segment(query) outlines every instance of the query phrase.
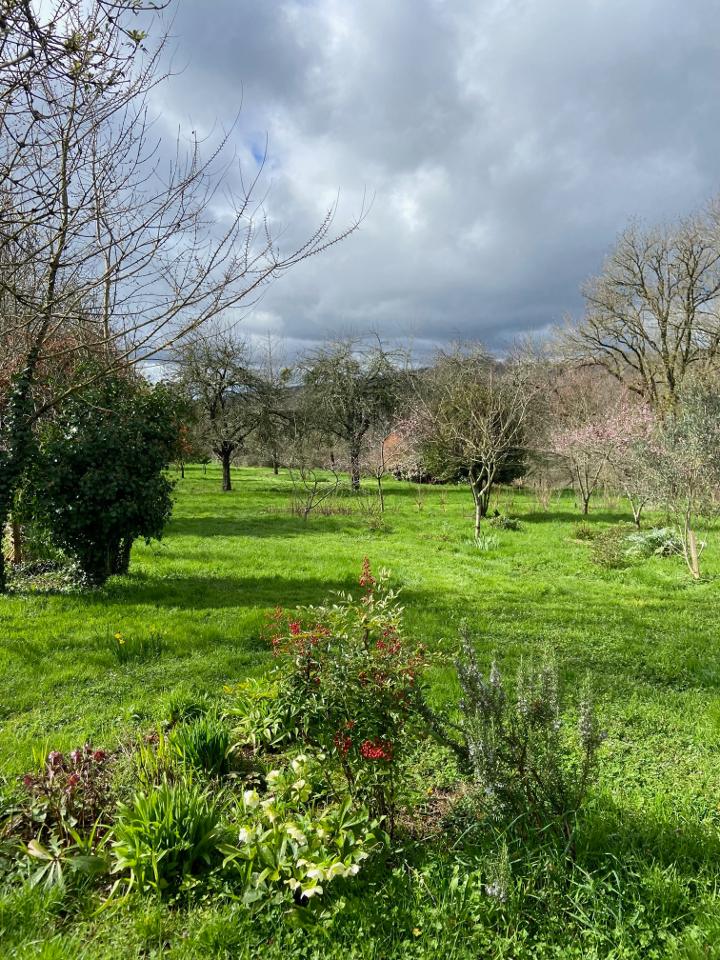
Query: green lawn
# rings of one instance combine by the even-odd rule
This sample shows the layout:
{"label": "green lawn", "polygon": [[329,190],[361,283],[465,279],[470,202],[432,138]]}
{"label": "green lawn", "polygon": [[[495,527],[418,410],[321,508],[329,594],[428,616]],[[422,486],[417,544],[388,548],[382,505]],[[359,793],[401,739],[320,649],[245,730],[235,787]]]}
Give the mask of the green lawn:
{"label": "green lawn", "polygon": [[[354,588],[363,556],[391,571],[406,604],[408,632],[431,646],[455,646],[459,621],[469,619],[485,664],[494,650],[501,666],[511,671],[521,656],[547,640],[556,648],[572,688],[590,672],[608,737],[601,779],[581,839],[584,861],[555,904],[545,900],[540,886],[525,928],[513,918],[452,902],[447,864],[441,853],[411,851],[373,879],[348,906],[329,942],[320,935],[263,927],[232,910],[201,903],[185,913],[159,905],[129,908],[116,915],[78,915],[59,895],[8,894],[0,902],[0,957],[51,957],[363,957],[720,957],[720,906],[714,889],[720,882],[720,605],[720,531],[705,531],[704,580],[694,584],[680,558],[651,558],[617,570],[594,565],[589,546],[572,536],[580,517],[569,495],[542,512],[527,493],[500,492],[498,507],[523,519],[520,531],[498,531],[498,548],[482,553],[472,542],[472,503],[468,488],[425,487],[389,482],[384,529],[363,513],[311,517],[307,524],[289,513],[290,482],[265,470],[238,469],[232,494],[220,493],[218,469],[191,468],[178,484],[175,512],[163,542],[134,548],[130,574],[88,594],[17,594],[0,599],[0,663],[3,679],[0,725],[1,772],[9,780],[24,772],[39,749],[69,749],[86,739],[111,748],[134,727],[145,729],[157,718],[160,695],[180,684],[220,695],[223,684],[264,670],[271,660],[261,635],[266,616],[274,607],[319,602],[331,591]],[[145,636],[160,631],[165,644],[158,658],[119,665],[109,647],[113,635]],[[596,502],[588,522],[602,527],[629,519],[629,512]],[[452,691],[449,674],[435,671],[433,695],[440,700]],[[447,919],[471,911],[456,929]],[[470,858],[461,873],[473,873]]]}

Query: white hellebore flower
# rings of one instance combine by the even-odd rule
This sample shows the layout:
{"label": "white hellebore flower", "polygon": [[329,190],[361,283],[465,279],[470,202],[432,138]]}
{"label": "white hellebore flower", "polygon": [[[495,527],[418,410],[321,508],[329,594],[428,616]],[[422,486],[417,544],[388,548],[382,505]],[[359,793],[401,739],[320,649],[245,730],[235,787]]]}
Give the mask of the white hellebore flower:
{"label": "white hellebore flower", "polygon": [[250,810],[254,809],[259,805],[260,801],[259,795],[255,789],[253,789],[244,791],[243,798],[243,802],[245,807]]}
{"label": "white hellebore flower", "polygon": [[285,831],[288,836],[300,844],[306,844],[307,842],[305,834],[293,823],[287,823],[285,826]]}

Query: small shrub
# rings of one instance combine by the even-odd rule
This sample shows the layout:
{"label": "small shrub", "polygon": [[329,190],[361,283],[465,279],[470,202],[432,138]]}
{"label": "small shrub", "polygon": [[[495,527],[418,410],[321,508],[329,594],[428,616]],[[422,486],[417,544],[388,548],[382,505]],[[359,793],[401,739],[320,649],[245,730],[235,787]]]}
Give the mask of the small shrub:
{"label": "small shrub", "polygon": [[505,515],[501,513],[496,513],[489,521],[490,525],[499,529],[513,531],[519,531],[522,527],[521,521],[518,518]]}
{"label": "small shrub", "polygon": [[626,538],[626,554],[631,557],[670,556],[683,553],[683,541],[678,532],[673,527],[664,527],[643,531],[639,531],[629,534]]}
{"label": "small shrub", "polygon": [[170,735],[170,744],[180,763],[189,769],[204,773],[211,777],[220,776],[228,772],[228,758],[230,743],[230,730],[216,715],[209,713],[177,725]]}
{"label": "small shrub", "polygon": [[598,534],[598,530],[586,521],[573,524],[573,531],[572,533],[573,539],[583,541],[593,541]]}
{"label": "small shrub", "polygon": [[66,755],[58,751],[50,751],[40,771],[25,774],[21,781],[26,796],[19,808],[15,831],[22,836],[39,836],[54,833],[61,839],[69,840],[73,830],[89,831],[108,809],[110,791],[109,755],[103,750],[95,749],[89,742],[78,748]]}
{"label": "small shrub", "polygon": [[485,814],[504,823],[529,824],[538,829],[557,828],[571,850],[575,819],[596,774],[598,750],[604,738],[598,727],[589,690],[585,689],[580,706],[576,736],[572,737],[562,716],[558,672],[554,657],[546,652],[538,663],[521,663],[513,692],[508,691],[494,661],[486,678],[481,672],[468,633],[464,629],[462,654],[457,663],[457,673],[463,696],[459,704],[460,722],[452,728],[463,735],[458,742],[435,718],[434,729],[445,744],[452,747],[466,773],[472,776],[478,787],[476,797]]}
{"label": "small shrub", "polygon": [[153,889],[160,893],[176,890],[190,877],[211,864],[219,845],[219,809],[206,790],[194,783],[181,779],[175,782],[164,782],[151,791],[137,793],[130,802],[119,804],[112,842],[113,873],[128,874],[129,888]]}
{"label": "small shrub", "polygon": [[592,541],[592,558],[594,563],[607,569],[619,569],[628,564],[628,558],[626,540],[629,528],[625,525],[618,525],[601,530]]}
{"label": "small shrub", "polygon": [[125,634],[121,632],[117,632],[107,640],[106,646],[118,664],[124,665],[132,661],[141,662],[159,658],[164,651],[166,646],[163,634],[152,627],[147,634]]}
{"label": "small shrub", "polygon": [[270,638],[280,662],[275,674],[281,700],[303,720],[305,738],[322,748],[342,772],[353,796],[368,804],[375,815],[384,816],[392,834],[405,757],[418,737],[415,702],[418,696],[420,675],[424,665],[424,651],[417,645],[409,644],[402,634],[402,610],[395,592],[388,588],[388,575],[383,571],[375,578],[366,557],[359,582],[363,595],[340,594],[336,604],[305,608],[290,618],[276,610]]}

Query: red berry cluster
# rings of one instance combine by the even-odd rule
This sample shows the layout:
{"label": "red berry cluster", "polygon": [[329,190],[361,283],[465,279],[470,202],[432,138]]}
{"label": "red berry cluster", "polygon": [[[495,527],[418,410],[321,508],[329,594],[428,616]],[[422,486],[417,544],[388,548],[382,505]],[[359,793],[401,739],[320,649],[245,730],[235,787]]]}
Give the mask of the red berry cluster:
{"label": "red berry cluster", "polygon": [[393,759],[393,745],[391,741],[380,738],[364,740],[360,746],[360,753],[363,759],[375,761],[375,760],[390,761]]}

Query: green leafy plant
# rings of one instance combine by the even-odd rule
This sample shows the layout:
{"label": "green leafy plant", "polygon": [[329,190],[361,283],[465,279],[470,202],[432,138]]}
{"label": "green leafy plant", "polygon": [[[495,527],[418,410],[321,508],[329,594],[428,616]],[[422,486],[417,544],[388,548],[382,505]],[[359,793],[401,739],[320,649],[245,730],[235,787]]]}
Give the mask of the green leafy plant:
{"label": "green leafy plant", "polygon": [[157,717],[164,723],[173,726],[179,722],[196,719],[212,711],[215,707],[215,701],[208,693],[199,691],[189,687],[181,685],[174,687],[161,698],[158,707]]}
{"label": "green leafy plant", "polygon": [[626,538],[626,555],[633,557],[668,556],[683,554],[683,539],[674,527],[664,527],[662,528],[655,528],[645,531],[639,531],[629,534]]}
{"label": "green leafy plant", "polygon": [[522,523],[518,518],[510,516],[501,513],[497,513],[489,519],[489,524],[495,528],[512,531],[519,531],[522,527]]}
{"label": "green leafy plant", "polygon": [[500,541],[496,534],[491,533],[481,528],[471,542],[472,546],[480,552],[490,552],[498,548]]}
{"label": "green leafy plant", "polygon": [[285,680],[285,674],[282,670],[274,676],[258,679],[250,678],[236,685],[227,685],[224,689],[228,697],[227,716],[235,723],[234,735],[236,739],[235,750],[249,745],[255,750],[260,748],[276,749],[293,741],[304,735],[307,718],[304,714],[304,696],[292,697],[292,684],[281,684],[280,672]]}
{"label": "green leafy plant", "polygon": [[337,879],[355,876],[363,863],[382,843],[382,834],[366,809],[354,808],[350,797],[346,796],[341,802],[326,805],[313,788],[313,782],[326,759],[323,755],[313,758],[300,754],[283,770],[272,770],[267,776],[267,792],[263,797],[254,789],[245,790],[239,801],[234,843],[223,843],[221,849],[225,857],[223,865],[240,889],[243,903],[259,907],[282,904],[305,906],[325,893],[328,884]]}
{"label": "green leafy plant", "polygon": [[219,807],[205,788],[185,779],[173,782],[165,781],[151,791],[136,793],[131,802],[119,804],[112,842],[113,872],[127,875],[129,888],[153,889],[160,893],[178,889],[185,880],[210,865],[217,851],[220,836],[219,825],[220,816]]}
{"label": "green leafy plant", "polygon": [[180,763],[191,770],[200,771],[212,777],[217,777],[228,772],[229,765],[228,760],[230,744],[230,731],[225,722],[212,713],[207,713],[196,718],[179,724],[170,733],[170,744]]}
{"label": "green leafy plant", "polygon": [[80,876],[92,879],[105,875],[109,869],[110,863],[107,847],[111,835],[96,822],[86,836],[70,827],[64,836],[53,830],[44,842],[36,838],[32,839],[23,849],[28,858],[38,864],[28,877],[30,886],[42,885],[47,888],[57,887],[65,888],[68,874],[76,877]]}
{"label": "green leafy plant", "polygon": [[631,528],[626,525],[619,524],[602,530],[596,535],[592,542],[592,558],[594,563],[607,569],[618,569],[627,565],[629,559],[626,541]]}
{"label": "green leafy plant", "polygon": [[583,541],[591,541],[595,539],[598,533],[598,530],[586,521],[581,521],[573,525],[572,534],[573,539]]}
{"label": "green leafy plant", "polygon": [[129,634],[118,632],[107,638],[105,646],[119,665],[125,665],[133,661],[142,662],[159,658],[165,650],[166,644],[163,634],[152,626],[147,633],[135,633]]}

